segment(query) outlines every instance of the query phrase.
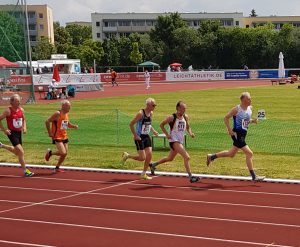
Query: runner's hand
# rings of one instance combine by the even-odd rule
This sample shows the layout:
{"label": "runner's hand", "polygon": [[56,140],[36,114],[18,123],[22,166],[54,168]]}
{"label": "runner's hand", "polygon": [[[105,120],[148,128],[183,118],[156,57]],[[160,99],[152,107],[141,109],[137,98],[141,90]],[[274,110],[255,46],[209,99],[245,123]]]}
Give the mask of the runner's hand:
{"label": "runner's hand", "polygon": [[4,133],[7,135],[11,135],[11,131],[9,129],[5,129],[7,130],[4,130]]}
{"label": "runner's hand", "polygon": [[228,134],[231,136],[235,136],[237,134],[232,130],[228,130]]}
{"label": "runner's hand", "polygon": [[139,137],[136,133],[134,136],[134,140],[139,141],[141,140],[140,135]]}

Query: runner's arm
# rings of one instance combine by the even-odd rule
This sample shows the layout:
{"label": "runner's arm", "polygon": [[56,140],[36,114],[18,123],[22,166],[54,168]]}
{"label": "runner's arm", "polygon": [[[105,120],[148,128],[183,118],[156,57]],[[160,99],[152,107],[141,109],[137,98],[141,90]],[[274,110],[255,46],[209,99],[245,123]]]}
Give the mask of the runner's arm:
{"label": "runner's arm", "polygon": [[187,127],[187,131],[189,135],[193,138],[195,137],[195,134],[193,133],[189,123],[189,119],[188,115],[185,114],[186,121]]}
{"label": "runner's arm", "polygon": [[133,135],[135,140],[139,140],[140,138],[137,134],[134,127],[137,122],[142,119],[142,113],[143,112],[139,111],[134,118],[130,123],[129,126],[131,131]]}
{"label": "runner's arm", "polygon": [[58,120],[60,113],[58,110],[57,112],[56,112],[50,117],[45,121],[45,124],[49,137],[52,137],[52,133],[50,128],[50,124],[53,122]]}
{"label": "runner's arm", "polygon": [[8,135],[10,134],[10,131],[6,128],[3,126],[2,121],[4,119],[8,116],[10,115],[10,111],[11,110],[7,109],[0,115],[0,130],[4,132],[7,136]]}
{"label": "runner's arm", "polygon": [[170,135],[165,128],[165,125],[171,123],[174,118],[172,115],[170,116],[168,116],[165,120],[160,123],[160,128],[161,128],[163,133],[166,135],[167,139],[170,139],[171,137]]}
{"label": "runner's arm", "polygon": [[224,118],[224,122],[225,124],[229,135],[233,136],[234,134],[234,133],[230,125],[230,124],[229,120],[234,116],[237,114],[237,107],[232,108],[227,114],[226,114]]}
{"label": "runner's arm", "polygon": [[23,118],[24,120],[22,128],[23,133],[26,134],[27,132],[27,126],[26,119],[25,115],[24,110],[22,107],[21,110],[23,114]]}

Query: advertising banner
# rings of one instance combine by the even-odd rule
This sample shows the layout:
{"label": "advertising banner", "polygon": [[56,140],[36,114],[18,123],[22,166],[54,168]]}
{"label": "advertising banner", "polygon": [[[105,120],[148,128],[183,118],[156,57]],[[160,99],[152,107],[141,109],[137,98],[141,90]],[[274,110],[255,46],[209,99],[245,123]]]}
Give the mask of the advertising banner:
{"label": "advertising banner", "polygon": [[224,71],[190,71],[188,72],[167,72],[166,75],[166,80],[169,81],[198,81],[217,80],[223,80],[225,79],[225,75]]}
{"label": "advertising banner", "polygon": [[249,79],[250,77],[250,71],[248,70],[241,70],[239,71],[225,71],[225,79]]}
{"label": "advertising banner", "polygon": [[[118,73],[117,76],[117,82],[134,82],[145,81],[144,73],[142,72],[130,72],[126,73]],[[151,81],[165,81],[166,79],[166,73],[162,72],[151,72],[150,75]],[[101,82],[111,82],[111,74],[109,73],[105,73],[101,74]]]}
{"label": "advertising banner", "polygon": [[[100,74],[60,74],[60,82],[58,83],[72,84],[72,85],[88,83],[93,83],[100,82]],[[44,74],[40,75],[34,75],[33,77],[33,81],[34,85],[49,85],[52,80],[52,74]]]}

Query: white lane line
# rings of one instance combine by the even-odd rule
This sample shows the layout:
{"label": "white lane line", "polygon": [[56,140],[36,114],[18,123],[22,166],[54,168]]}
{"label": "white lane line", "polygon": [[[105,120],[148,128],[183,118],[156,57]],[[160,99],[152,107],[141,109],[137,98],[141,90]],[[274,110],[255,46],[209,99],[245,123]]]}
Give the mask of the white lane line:
{"label": "white lane line", "polygon": [[[136,214],[149,215],[161,216],[183,218],[193,219],[210,220],[215,221],[232,222],[236,223],[255,224],[261,225],[276,226],[283,227],[296,228],[300,228],[300,225],[289,224],[277,223],[273,222],[253,221],[245,220],[241,220],[226,218],[209,217],[193,215],[189,215],[173,214],[163,213],[144,211],[138,211],[122,209],[104,208],[98,207],[84,206],[80,206],[64,204],[43,203],[41,206],[47,206],[65,208],[86,209],[88,210],[103,211],[115,212],[126,213]],[[22,204],[33,204],[30,202],[19,202]],[[17,201],[11,201],[15,203]]]}
{"label": "white lane line", "polygon": [[[300,208],[283,207],[279,206],[262,205],[250,204],[231,203],[225,202],[210,201],[182,199],[158,197],[140,196],[129,195],[119,194],[103,193],[91,192],[93,193],[89,193],[89,195],[110,196],[115,197],[132,198],[136,199],[155,200],[167,201],[178,202],[184,202],[202,204],[222,205],[229,206],[246,207],[253,208],[257,208],[276,209],[281,210],[300,211]],[[28,188],[23,187],[5,186],[0,186],[0,188],[13,189],[25,190],[36,191],[50,192],[69,193],[81,193],[80,191],[58,190],[46,189],[42,189],[27,187]],[[4,201],[10,202],[9,200],[0,199],[0,201],[6,202]]]}
{"label": "white lane line", "polygon": [[90,190],[91,191],[82,192],[71,195],[66,196],[52,199],[40,202],[35,203],[28,205],[17,207],[5,210],[0,211],[0,214],[3,213],[9,212],[25,208],[30,207],[37,205],[40,205],[46,203],[52,202],[57,200],[61,200],[78,196],[91,193],[98,191],[102,191],[103,190],[112,188],[128,184],[136,182],[141,180],[134,180],[124,183],[117,184],[110,186],[98,189]]}
{"label": "white lane line", "polygon": [[[183,189],[187,189],[192,190],[190,189],[201,191],[214,191],[218,192],[239,193],[243,193],[247,194],[247,193],[251,194],[268,195],[283,196],[300,197],[300,194],[285,193],[269,192],[254,191],[244,190],[239,190],[221,189],[205,188],[201,187],[189,186],[176,186],[157,184],[149,184],[142,183],[138,184],[131,184],[134,186],[142,186],[155,187],[159,186],[161,188],[166,188]],[[117,184],[117,182],[108,181],[100,180],[90,180],[74,179],[54,178],[36,177],[32,177],[28,179],[37,179],[58,181],[62,181],[83,182],[91,183],[108,184]],[[204,185],[200,183],[199,185]],[[14,176],[12,177],[16,177],[18,176]]]}
{"label": "white lane line", "polygon": [[[154,235],[170,237],[182,238],[191,239],[205,240],[212,241],[223,242],[241,244],[250,245],[265,246],[269,244],[270,243],[253,242],[236,240],[228,239],[216,238],[200,236],[187,235],[179,234],[167,233],[148,231],[139,230],[127,229],[117,228],[98,226],[84,225],[78,224],[64,223],[58,222],[42,221],[36,220],[18,219],[14,218],[0,217],[0,220],[6,220],[24,222],[55,225],[74,227],[85,228],[96,229],[112,231],[124,232],[135,233],[150,235]],[[279,245],[275,244],[272,246],[277,247],[292,247],[294,246],[284,245]]]}
{"label": "white lane line", "polygon": [[37,244],[29,243],[21,242],[17,242],[4,240],[0,240],[0,243],[11,244],[25,246],[41,247],[57,247],[55,246],[45,245]]}

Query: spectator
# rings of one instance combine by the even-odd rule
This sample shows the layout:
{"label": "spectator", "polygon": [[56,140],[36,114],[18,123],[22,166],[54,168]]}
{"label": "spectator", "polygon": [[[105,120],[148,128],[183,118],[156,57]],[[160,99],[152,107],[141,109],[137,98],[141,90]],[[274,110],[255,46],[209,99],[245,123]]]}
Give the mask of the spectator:
{"label": "spectator", "polygon": [[111,75],[112,85],[114,88],[115,83],[118,87],[118,83],[116,81],[117,75],[116,71],[113,70],[115,69],[111,69]]}

